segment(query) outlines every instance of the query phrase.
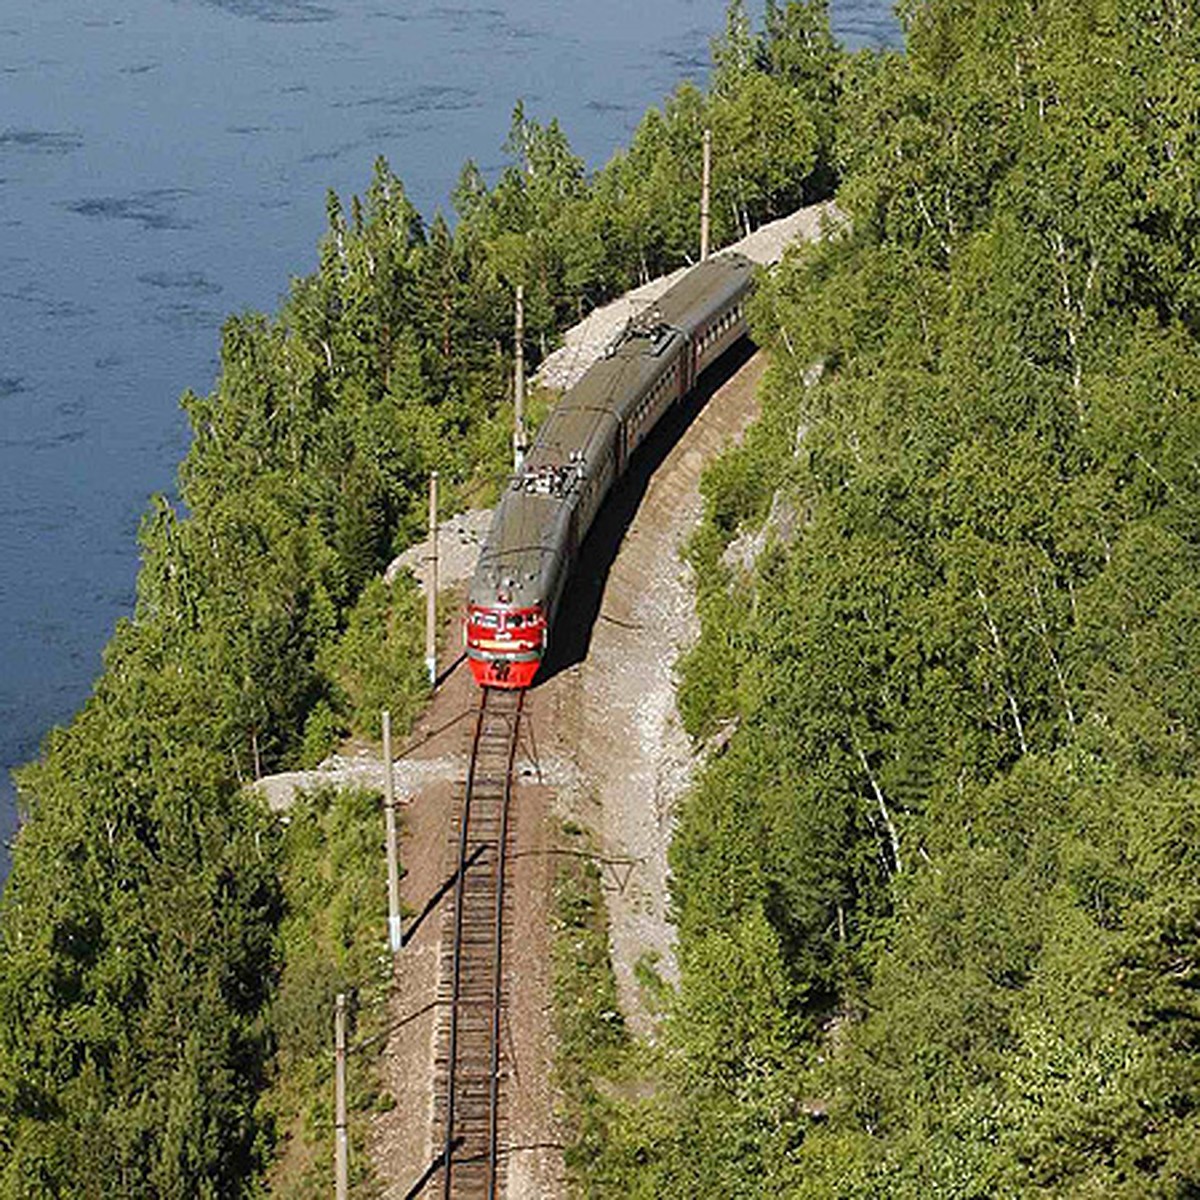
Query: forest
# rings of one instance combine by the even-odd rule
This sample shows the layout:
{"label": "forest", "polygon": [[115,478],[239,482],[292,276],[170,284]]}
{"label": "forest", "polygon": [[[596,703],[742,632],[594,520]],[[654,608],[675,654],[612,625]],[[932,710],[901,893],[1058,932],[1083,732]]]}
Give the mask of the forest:
{"label": "forest", "polygon": [[706,520],[689,550],[700,589],[704,634],[681,665],[683,713],[694,736],[720,744],[681,815],[671,860],[682,979],[655,1052],[605,1050],[572,1163],[584,1194],[652,1197],[1200,1197],[1200,589],[1200,366],[1195,262],[1200,223],[1200,25],[1186,4],[1066,0],[1024,5],[927,1],[902,4],[906,51],[846,58],[838,70],[834,168],[852,233],[793,254],[759,293],[754,335],[771,354],[760,425],[706,475]]}
{"label": "forest", "polygon": [[[427,699],[415,585],[403,578],[389,588],[379,572],[423,531],[425,479],[439,469],[447,510],[492,499],[509,469],[514,286],[525,287],[526,359],[536,362],[567,324],[610,295],[696,257],[700,198],[698,147],[706,125],[730,164],[714,194],[714,238],[719,242],[830,191],[832,46],[821,6],[793,5],[778,13],[777,61],[706,91],[686,83],[641,122],[628,148],[590,174],[558,125],[514,107],[504,168],[493,182],[467,162],[453,194],[454,219],[421,217],[382,158],[361,198],[330,197],[315,270],[294,280],[278,313],[230,315],[221,332],[220,373],[212,392],[182,397],[193,435],[174,497],[155,496],[141,524],[136,610],[114,630],[92,695],[70,724],[49,734],[39,759],[18,773],[22,823],[0,909],[0,1197],[173,1197],[325,1194],[328,1159],[314,1149],[307,1170],[279,1162],[287,1144],[329,1142],[327,1029],[334,992],[376,995],[384,914],[366,874],[378,811],[370,797],[311,797],[282,824],[247,784],[268,771],[316,763],[347,734],[373,737],[385,702],[400,729]],[[746,16],[736,5],[717,54],[735,59],[749,42]]]}
{"label": "forest", "polygon": [[[284,826],[245,785],[264,772],[318,761],[347,733],[373,737],[382,697],[402,722],[426,699],[412,582],[382,583],[382,566],[423,532],[424,478],[438,468],[453,506],[487,502],[507,473],[514,286],[525,287],[527,356],[535,360],[580,313],[697,253],[701,130],[715,131],[714,243],[833,193],[850,219],[842,236],[790,255],[755,298],[754,336],[770,357],[760,424],[705,476],[706,518],[690,546],[704,631],[680,664],[680,709],[699,746],[718,743],[680,816],[671,865],[681,973],[653,1047],[576,1028],[568,1169],[583,1196],[1200,1197],[1200,690],[1200,369],[1195,261],[1200,225],[1200,23],[1182,0],[903,0],[904,52],[844,52],[830,37],[825,0],[768,1],[760,20],[732,0],[705,89],[685,83],[641,121],[627,149],[590,174],[559,127],[516,106],[498,179],[466,163],[453,196],[455,221],[418,214],[386,161],[348,204],[332,194],[317,263],[273,315],[242,313],[225,321],[216,387],[182,398],[193,432],[175,497],[155,497],[143,521],[136,610],[113,634],[92,697],[19,776],[23,820],[0,910],[0,1197],[324,1195],[324,1174],[277,1175],[287,1139],[322,1139],[321,1061],[332,993],[373,994],[384,925],[380,898],[359,872],[377,836],[375,798],[311,796]],[[593,901],[573,892],[573,917],[596,934]],[[589,937],[589,977],[603,990],[603,952]]]}

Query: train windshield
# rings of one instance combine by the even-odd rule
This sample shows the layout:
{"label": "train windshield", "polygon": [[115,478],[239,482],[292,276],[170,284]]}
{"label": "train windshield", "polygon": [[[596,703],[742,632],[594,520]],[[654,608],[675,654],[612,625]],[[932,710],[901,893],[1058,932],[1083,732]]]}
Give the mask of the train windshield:
{"label": "train windshield", "polygon": [[490,629],[520,630],[537,626],[543,621],[542,612],[536,608],[516,611],[494,610],[475,608],[468,613],[468,623]]}

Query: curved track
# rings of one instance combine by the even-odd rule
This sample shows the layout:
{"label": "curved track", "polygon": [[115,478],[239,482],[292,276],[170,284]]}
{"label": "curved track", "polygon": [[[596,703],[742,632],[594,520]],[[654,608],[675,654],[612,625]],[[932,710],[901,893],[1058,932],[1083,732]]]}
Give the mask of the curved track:
{"label": "curved track", "polygon": [[525,693],[483,689],[472,738],[470,764],[452,835],[457,854],[454,904],[445,917],[440,997],[446,1017],[440,1027],[437,1060],[436,1119],[444,1134],[442,1154],[442,1197],[485,1197],[489,1200],[504,1194],[497,1162],[504,1132],[503,1091],[501,1084],[501,1019],[506,999],[503,975],[504,876],[507,847],[511,837],[510,798]]}

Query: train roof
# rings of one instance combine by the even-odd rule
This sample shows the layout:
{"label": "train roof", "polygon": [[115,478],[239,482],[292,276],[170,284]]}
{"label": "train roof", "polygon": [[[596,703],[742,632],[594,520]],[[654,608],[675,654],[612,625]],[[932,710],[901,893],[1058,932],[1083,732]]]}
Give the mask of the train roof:
{"label": "train roof", "polygon": [[553,579],[556,557],[565,541],[565,526],[570,517],[571,505],[560,496],[509,488],[502,497],[468,592],[468,603],[493,607],[497,602],[519,608],[543,602]]}
{"label": "train roof", "polygon": [[527,454],[521,479],[529,482],[528,488],[516,479],[500,500],[468,593],[470,604],[493,605],[502,593],[510,598],[504,603],[519,607],[542,601],[553,576],[581,481],[591,469],[600,470],[606,455],[615,454],[620,419],[630,398],[644,394],[674,365],[687,339],[715,312],[725,308],[751,287],[753,264],[741,255],[726,252],[698,265],[625,328],[604,357],[598,360],[553,408]]}
{"label": "train roof", "polygon": [[721,310],[749,290],[753,282],[753,262],[736,252],[722,252],[695,266],[659,299],[652,309],[666,323],[690,337],[714,311]]}
{"label": "train roof", "polygon": [[712,313],[725,308],[751,287],[753,264],[741,255],[729,253],[697,265],[659,299],[630,322],[601,359],[566,393],[552,411],[529,454],[528,463],[535,467],[546,461],[561,461],[571,450],[580,449],[588,461],[595,461],[606,439],[616,434],[604,417],[606,413],[622,414],[627,399],[644,394],[673,366],[686,338],[690,338]]}

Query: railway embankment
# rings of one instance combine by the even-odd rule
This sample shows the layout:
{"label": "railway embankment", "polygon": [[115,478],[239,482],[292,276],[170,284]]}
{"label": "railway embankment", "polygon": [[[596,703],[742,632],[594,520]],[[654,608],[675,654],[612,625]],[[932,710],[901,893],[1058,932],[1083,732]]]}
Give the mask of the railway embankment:
{"label": "railway embankment", "polygon": [[[668,918],[668,855],[675,811],[699,762],[676,711],[674,661],[698,634],[693,584],[679,552],[701,517],[700,477],[706,463],[741,436],[755,417],[764,358],[748,352],[715,371],[689,407],[655,434],[596,522],[556,633],[560,653],[529,699],[526,736],[518,753],[510,931],[506,934],[507,996],[504,1030],[509,1149],[503,1160],[506,1196],[543,1198],[564,1192],[561,1139],[556,1129],[550,921],[562,823],[573,822],[590,829],[608,911],[610,946],[621,1011],[633,1032],[653,1036],[654,1006],[638,981],[648,969],[669,982],[676,978],[672,927]],[[453,899],[452,835],[456,792],[467,766],[466,739],[476,692],[465,668],[451,669],[394,763],[402,813],[406,944],[397,969],[388,1042],[382,1056],[382,1086],[396,1104],[376,1119],[371,1152],[386,1196],[406,1196],[418,1180],[436,1170],[439,1150],[436,1088],[443,925],[440,910]],[[537,379],[546,387],[569,387],[630,319],[671,285],[667,275],[591,313],[544,363]],[[316,770],[272,776],[259,784],[274,808],[285,809],[296,789],[325,783],[383,788],[383,764],[374,748],[361,746],[330,758]],[[487,509],[447,517],[438,527],[439,587],[456,590],[469,578],[490,519]],[[815,237],[842,218],[833,205],[825,203],[771,224],[733,247],[763,265],[777,261],[792,240]],[[431,546],[422,541],[392,563],[389,576],[407,568],[423,583]],[[458,651],[457,628],[447,628],[443,660],[448,665]]]}
{"label": "railway embankment", "polygon": [[[756,392],[765,360],[753,354],[710,385],[710,394],[681,428],[665,429],[598,522],[580,580],[562,617],[581,637],[530,696],[517,760],[509,926],[505,951],[508,1002],[503,1028],[509,1148],[503,1159],[508,1198],[563,1195],[562,1139],[555,1114],[551,916],[563,821],[590,829],[608,911],[610,946],[621,1011],[632,1031],[653,1033],[653,1006],[637,981],[643,967],[674,979],[673,932],[668,918],[667,859],[675,810],[699,764],[675,710],[674,660],[697,633],[691,580],[678,552],[702,513],[699,479],[705,463],[745,431],[757,412]],[[386,1196],[402,1197],[436,1163],[439,1125],[435,1081],[440,1011],[436,1003],[444,954],[441,909],[452,900],[455,790],[467,766],[466,740],[476,691],[465,668],[453,670],[412,733],[411,750],[396,763],[404,816],[404,889],[409,931],[397,974],[389,1042],[382,1059],[383,1087],[397,1103],[376,1121],[373,1153]],[[361,781],[383,767],[367,753],[329,764],[323,775],[342,773]]]}

